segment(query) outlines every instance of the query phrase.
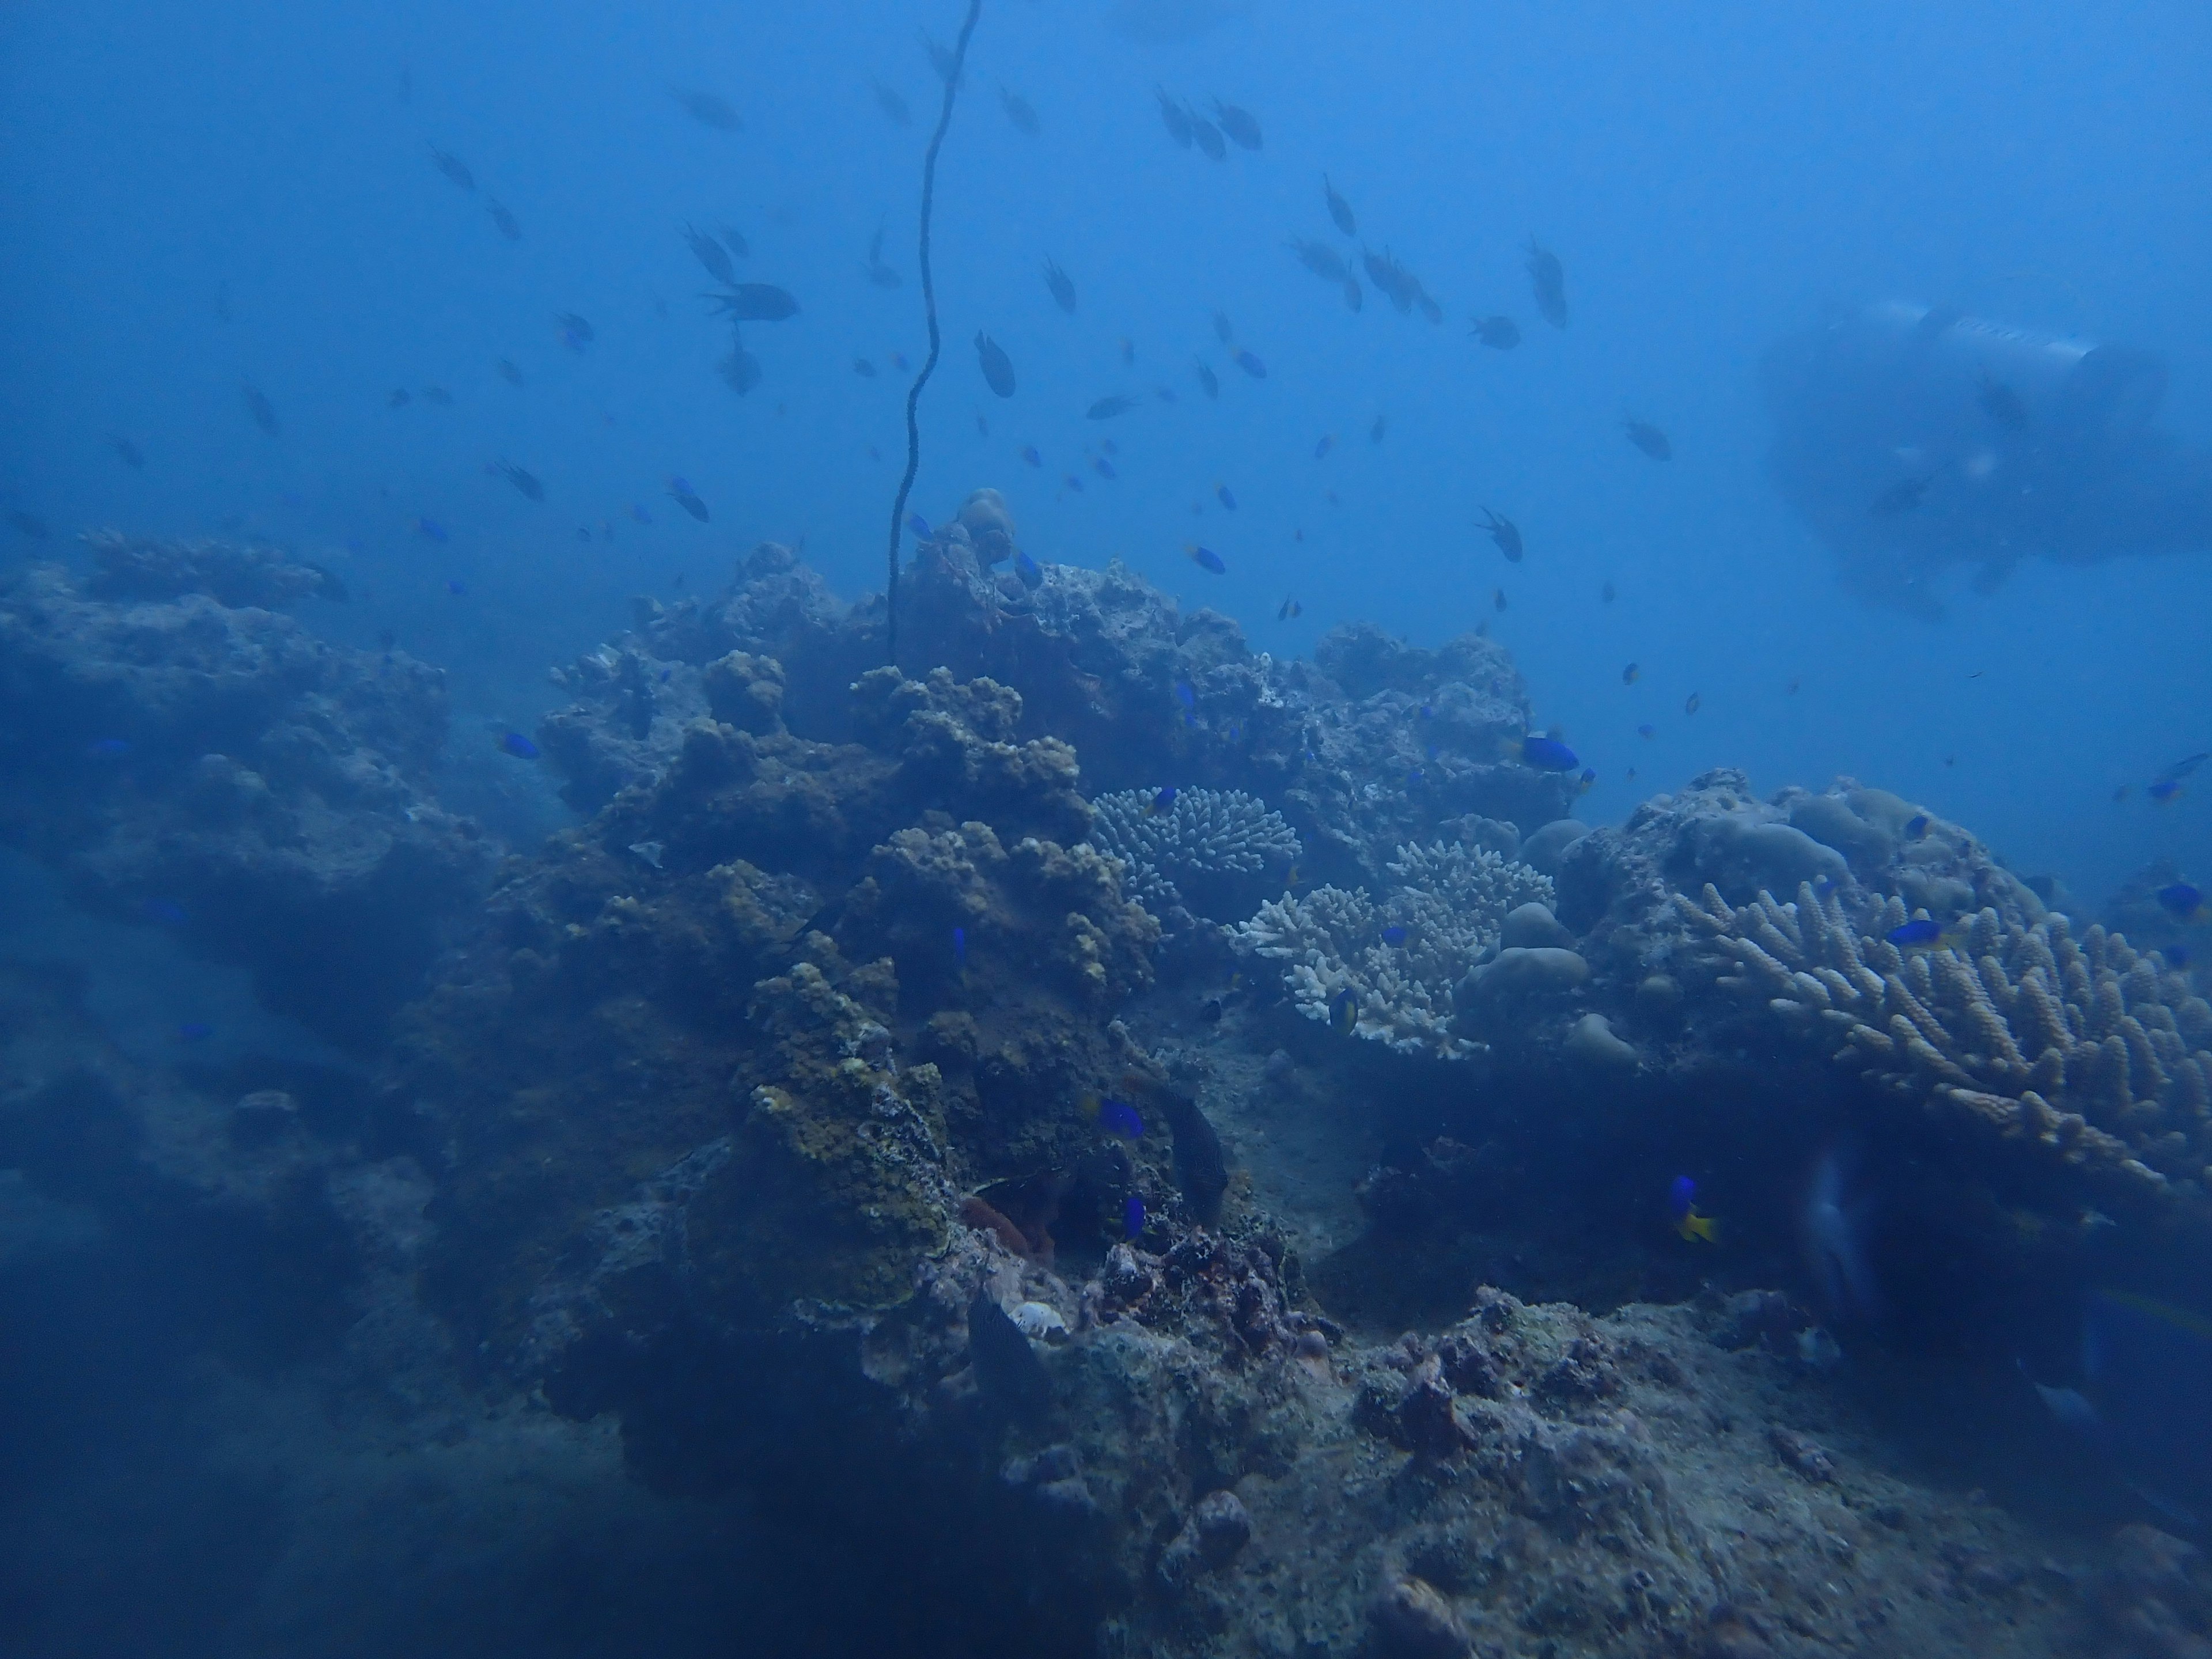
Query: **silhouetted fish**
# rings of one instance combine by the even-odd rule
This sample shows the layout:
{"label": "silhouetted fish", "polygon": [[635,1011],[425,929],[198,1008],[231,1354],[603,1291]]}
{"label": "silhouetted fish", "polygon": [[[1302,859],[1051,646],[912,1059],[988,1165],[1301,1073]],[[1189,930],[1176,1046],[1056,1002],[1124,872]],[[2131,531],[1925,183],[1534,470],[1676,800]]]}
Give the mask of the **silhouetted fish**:
{"label": "silhouetted fish", "polygon": [[449,152],[431,144],[429,150],[434,164],[441,173],[463,190],[472,192],[476,187],[472,173],[465,162]]}
{"label": "silhouetted fish", "polygon": [[982,374],[991,390],[1000,398],[1011,398],[1016,391],[1016,377],[1011,361],[1006,353],[984,332],[979,331],[974,339]]}
{"label": "silhouetted fish", "polygon": [[1568,322],[1568,307],[1565,293],[1563,265],[1558,257],[1532,239],[1528,245],[1525,263],[1540,313],[1556,328],[1565,328]]}
{"label": "silhouetted fish", "polygon": [[714,130],[732,132],[742,130],[742,120],[732,105],[719,94],[706,90],[687,90],[670,85],[669,92],[684,110],[701,124]]}
{"label": "silhouetted fish", "polygon": [[1356,234],[1356,220],[1352,208],[1347,200],[1335,189],[1328,175],[1324,174],[1324,197],[1329,216],[1340,232],[1348,237]]}
{"label": "silhouetted fish", "polygon": [[250,416],[257,426],[266,434],[276,437],[279,432],[279,422],[273,405],[264,393],[251,382],[241,383],[241,395]]}

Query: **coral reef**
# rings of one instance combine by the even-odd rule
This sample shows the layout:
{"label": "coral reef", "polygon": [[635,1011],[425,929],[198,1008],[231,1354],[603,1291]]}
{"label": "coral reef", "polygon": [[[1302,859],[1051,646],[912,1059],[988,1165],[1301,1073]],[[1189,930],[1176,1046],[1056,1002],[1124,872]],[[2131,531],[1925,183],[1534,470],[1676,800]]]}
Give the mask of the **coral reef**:
{"label": "coral reef", "polygon": [[1401,1050],[1460,1058],[1478,1051],[1479,1042],[1452,1030],[1455,987],[1496,945],[1509,913],[1553,897],[1549,879],[1485,848],[1440,842],[1430,847],[1403,846],[1389,868],[1397,883],[1379,906],[1361,891],[1328,887],[1268,902],[1235,933],[1242,950],[1285,964],[1283,977],[1299,1012],[1312,1020],[1334,1020],[1356,1035]]}
{"label": "coral reef", "polygon": [[1281,817],[1244,792],[1195,788],[1173,791],[1163,807],[1160,790],[1130,790],[1096,797],[1091,842],[1123,864],[1123,890],[1159,916],[1186,907],[1199,915],[1216,921],[1248,915],[1272,880],[1278,883],[1290,873],[1301,854],[1299,840]]}
{"label": "coral reef", "polygon": [[104,913],[175,929],[195,952],[251,967],[264,1001],[346,1044],[373,1047],[396,1005],[413,993],[447,929],[482,890],[491,857],[472,823],[439,809],[430,790],[448,719],[443,673],[395,651],[376,655],[329,647],[290,617],[210,596],[293,598],[314,573],[269,550],[209,543],[173,544],[94,537],[98,571],[81,592],[58,568],[34,568],[0,593],[0,758],[11,782],[0,807],[0,837],[62,872],[78,902]]}
{"label": "coral reef", "polygon": [[2080,1165],[2154,1187],[2170,1176],[2201,1181],[2212,1152],[2212,1008],[2160,962],[2094,924],[2077,944],[2064,917],[2054,915],[2026,927],[1986,907],[1966,921],[1957,941],[1903,950],[1888,937],[1908,921],[1903,901],[1893,896],[1861,926],[1847,915],[1836,890],[1823,899],[1808,883],[1786,904],[1761,891],[1742,907],[1732,907],[1708,884],[1701,903],[1678,899],[1680,908],[1740,969],[1720,982],[1753,996],[1880,1085]]}

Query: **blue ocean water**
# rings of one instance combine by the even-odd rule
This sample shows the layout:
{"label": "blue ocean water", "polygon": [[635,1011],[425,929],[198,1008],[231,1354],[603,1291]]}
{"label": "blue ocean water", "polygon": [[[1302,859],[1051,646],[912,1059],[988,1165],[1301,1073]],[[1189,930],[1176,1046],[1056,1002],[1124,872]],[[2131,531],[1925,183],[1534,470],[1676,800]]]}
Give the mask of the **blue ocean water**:
{"label": "blue ocean water", "polygon": [[[2212,744],[2212,516],[2190,550],[2068,559],[2063,537],[1978,592],[1969,563],[1929,565],[1939,616],[1868,601],[1774,483],[1760,363],[1778,342],[1893,301],[2149,353],[2166,377],[2153,427],[2176,444],[2202,506],[2212,440],[2212,225],[2202,210],[2212,17],[2189,3],[1624,8],[1598,3],[1334,5],[1252,0],[984,0],[937,170],[931,242],[944,356],[921,397],[914,512],[938,525],[978,485],[999,489],[1036,558],[1098,568],[1115,559],[1281,659],[1358,620],[1431,647],[1480,627],[1511,649],[1535,712],[1596,775],[1577,814],[1605,823],[1712,767],[1741,767],[1759,793],[1850,775],[1972,829],[2019,873],[2054,876],[2087,917],[2145,866],[2212,877],[2212,771],[2156,799],[2148,786]],[[441,796],[518,846],[573,821],[548,775],[498,744],[572,698],[545,675],[629,623],[632,597],[714,593],[757,541],[791,544],[847,599],[880,590],[906,439],[902,398],[927,347],[916,246],[923,155],[944,91],[929,55],[961,27],[959,4],[358,7],[13,3],[0,26],[0,574],[80,555],[78,530],[276,540],[341,577],[349,600],[307,610],[316,634],[365,650],[395,645],[449,675],[455,736]],[[0,875],[6,957],[84,964],[89,1010],[133,1059],[257,1087],[263,1057],[335,1076],[346,1063],[246,985],[82,916],[14,853]],[[183,1510],[252,1486],[258,1437],[301,1468],[368,1458],[292,1395],[275,1361],[212,1410],[253,1426],[201,1459],[141,1400],[70,1501],[72,1540],[131,1510],[131,1460]],[[54,1292],[69,1352],[111,1381],[168,1291],[120,1254]],[[523,1426],[499,1452],[568,1517],[631,1514],[611,1431],[576,1449]],[[703,1547],[689,1516],[653,1508],[628,1530],[580,1522],[560,1541],[653,1584]],[[740,392],[720,368],[733,343],[687,228],[712,236],[738,280],[787,290],[797,313],[739,325],[759,379]],[[283,1652],[283,1632],[210,1633],[81,1626],[80,1651]],[[55,1581],[89,1606],[110,1575],[195,1581],[190,1554],[153,1544],[117,1565],[85,1543]],[[239,1547],[307,1608],[373,1600],[369,1589],[258,1542]],[[1249,111],[1262,140],[1213,158],[1172,137],[1161,103]],[[526,1527],[465,1468],[409,1474],[471,1525]],[[365,1479],[356,1535],[402,1559],[410,1494]],[[1367,252],[1402,261],[1437,307],[1401,312],[1360,269]],[[670,1616],[674,1644],[744,1614],[750,1587]],[[1562,262],[1567,320],[1547,322],[1530,287],[1532,244]],[[1359,307],[1294,257],[1300,239],[1333,249],[1358,275]],[[76,1237],[9,1178],[0,1197],[25,1232]],[[557,1627],[557,1568],[500,1588]],[[977,334],[1012,360],[1012,397],[986,385]],[[455,1610],[452,1651],[501,1650]],[[1508,560],[1480,523],[1510,519],[1526,551]],[[1510,316],[1519,343],[1486,347],[1473,325]],[[1664,432],[1663,461],[1628,440],[1631,419]],[[803,1642],[806,1610],[777,1603],[776,1631]],[[1350,235],[1331,222],[1325,179],[1357,216]],[[732,1551],[771,1550],[720,1512]]]}

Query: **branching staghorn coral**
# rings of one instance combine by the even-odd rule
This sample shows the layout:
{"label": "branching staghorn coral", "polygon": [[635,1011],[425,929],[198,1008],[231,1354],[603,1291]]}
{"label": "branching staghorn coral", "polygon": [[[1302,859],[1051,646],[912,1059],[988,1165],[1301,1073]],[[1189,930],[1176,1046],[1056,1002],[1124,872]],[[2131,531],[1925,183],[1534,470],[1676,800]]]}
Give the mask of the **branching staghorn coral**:
{"label": "branching staghorn coral", "polygon": [[1364,893],[1323,886],[1302,897],[1288,896],[1262,904],[1257,915],[1235,930],[1240,949],[1285,963],[1284,978],[1301,1013],[1310,1018],[1345,1020],[1340,997],[1349,994],[1353,1033],[1400,1050],[1457,1058],[1480,1052],[1481,1045],[1452,1034],[1453,988],[1480,957],[1497,945],[1503,918],[1521,903],[1553,902],[1551,880],[1525,865],[1505,860],[1487,848],[1439,843],[1431,847],[1402,846],[1389,868],[1400,883],[1380,906]]}
{"label": "branching staghorn coral", "polygon": [[1286,872],[1302,854],[1298,837],[1282,817],[1255,798],[1241,791],[1194,788],[1177,791],[1164,807],[1156,807],[1158,791],[1124,791],[1096,798],[1091,842],[1124,865],[1123,893],[1159,916],[1180,905],[1202,909],[1212,889],[1246,887],[1271,871]]}
{"label": "branching staghorn coral", "polygon": [[1785,1021],[1835,1048],[1832,1057],[1889,1088],[2049,1149],[2070,1164],[2114,1171],[2150,1188],[2173,1176],[2203,1177],[2212,1146],[2212,1009],[2155,955],[2136,952],[2123,938],[2093,925],[2077,943],[2061,915],[2024,926],[1984,908],[1934,949],[1900,951],[1886,936],[1908,920],[1902,901],[1891,896],[1860,932],[1834,892],[1823,898],[1802,884],[1794,902],[1781,903],[1763,890],[1751,903],[1732,908],[1709,884],[1700,902],[1675,895],[1680,911],[1735,964],[1721,983],[1761,998]]}

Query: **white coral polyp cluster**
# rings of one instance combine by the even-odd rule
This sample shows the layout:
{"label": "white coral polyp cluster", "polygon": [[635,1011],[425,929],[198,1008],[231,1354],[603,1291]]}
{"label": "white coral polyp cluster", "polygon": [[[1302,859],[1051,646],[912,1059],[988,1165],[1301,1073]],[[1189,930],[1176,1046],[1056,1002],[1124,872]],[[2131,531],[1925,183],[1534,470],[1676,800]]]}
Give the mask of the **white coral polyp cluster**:
{"label": "white coral polyp cluster", "polygon": [[1256,798],[1241,791],[1188,788],[1176,791],[1164,807],[1158,805],[1160,791],[1125,790],[1095,798],[1091,843],[1124,864],[1123,892],[1157,915],[1182,902],[1176,880],[1203,872],[1257,876],[1272,866],[1285,871],[1300,857],[1300,842],[1285,820]]}
{"label": "white coral polyp cluster", "polygon": [[1554,890],[1547,876],[1487,849],[1440,842],[1431,847],[1403,846],[1388,869],[1400,881],[1378,905],[1364,891],[1323,886],[1304,896],[1271,900],[1234,931],[1240,949],[1284,963],[1284,981],[1302,1015],[1328,1021],[1344,992],[1352,997],[1352,1033],[1402,1051],[1462,1059],[1483,1046],[1451,1032],[1454,986],[1498,944],[1504,916],[1524,902],[1552,903]]}
{"label": "white coral polyp cluster", "polygon": [[1836,1046],[1834,1058],[1893,1089],[1994,1127],[2007,1138],[2034,1140],[2071,1164],[2114,1171],[2143,1186],[2162,1186],[2166,1171],[2212,1180],[2212,1008],[2157,958],[2093,925],[2077,943],[2061,915],[2025,927],[1984,908],[1933,949],[1902,951],[1886,937],[1908,920],[1902,901],[1890,897],[1862,934],[1833,893],[1822,898],[1808,884],[1787,904],[1762,891],[1747,905],[1731,907],[1708,884],[1702,902],[1675,895],[1680,909],[1735,964],[1723,983],[1763,999],[1778,1016]]}

